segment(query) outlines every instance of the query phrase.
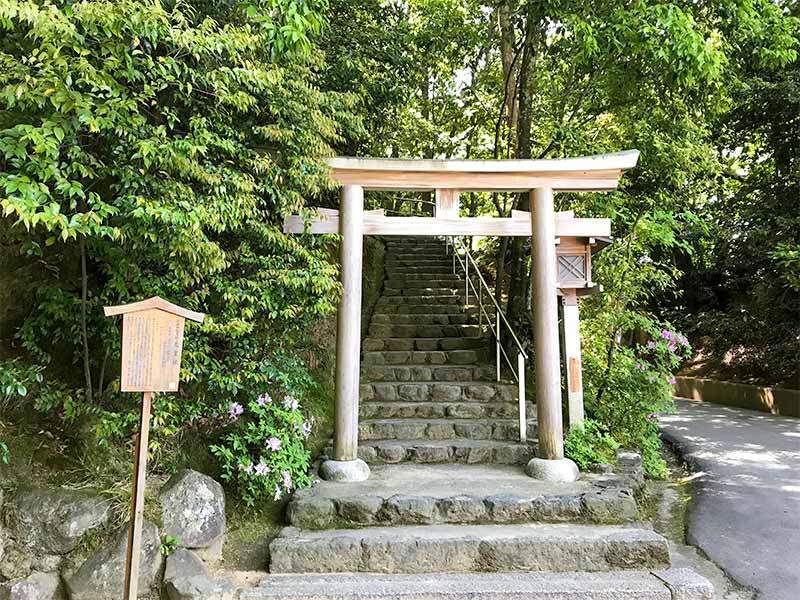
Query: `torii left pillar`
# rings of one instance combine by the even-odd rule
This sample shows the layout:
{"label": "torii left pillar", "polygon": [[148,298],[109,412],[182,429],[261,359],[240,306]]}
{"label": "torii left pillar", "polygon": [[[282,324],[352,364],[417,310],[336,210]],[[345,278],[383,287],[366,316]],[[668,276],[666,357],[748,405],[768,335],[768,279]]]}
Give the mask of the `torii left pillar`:
{"label": "torii left pillar", "polygon": [[364,200],[363,187],[356,185],[344,185],[341,190],[339,221],[341,238],[340,253],[341,277],[343,292],[338,309],[336,375],[336,391],[334,415],[334,438],[332,458],[323,462],[320,468],[321,477],[327,480],[352,482],[366,480],[370,474],[369,466],[357,457],[360,372],[361,294],[363,232],[363,206]]}

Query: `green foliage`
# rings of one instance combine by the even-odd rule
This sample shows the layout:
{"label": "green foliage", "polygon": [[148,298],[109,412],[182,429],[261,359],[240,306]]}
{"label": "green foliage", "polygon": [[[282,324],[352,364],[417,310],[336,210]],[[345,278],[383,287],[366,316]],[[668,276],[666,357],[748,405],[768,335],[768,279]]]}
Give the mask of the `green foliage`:
{"label": "green foliage", "polygon": [[236,402],[229,403],[225,417],[230,422],[217,445],[211,446],[211,451],[219,459],[222,469],[222,478],[234,487],[248,506],[265,497],[279,500],[284,494],[309,484],[308,465],[310,455],[303,442],[311,433],[313,418],[307,421],[301,412],[297,398],[287,394],[282,400],[274,399],[267,391],[243,405]]}
{"label": "green foliage", "polygon": [[[0,204],[10,242],[22,242],[27,255],[52,273],[51,283],[38,288],[36,303],[16,335],[20,345],[38,364],[49,365],[58,378],[50,394],[36,393],[35,407],[76,425],[93,425],[98,442],[111,445],[135,426],[139,400],[118,393],[119,329],[114,319],[104,318],[101,307],[158,295],[210,315],[202,325],[187,327],[184,345],[181,394],[158,394],[154,400],[151,451],[191,428],[213,436],[218,407],[271,385],[308,376],[302,361],[285,357],[312,344],[307,325],[334,311],[340,290],[328,238],[285,236],[279,228],[284,215],[304,210],[309,197],[325,195],[331,186],[323,160],[346,131],[353,133],[359,126],[350,95],[322,91],[318,86],[321,57],[309,44],[324,22],[324,2],[289,0],[239,3],[235,6],[145,1],[56,3],[0,1],[0,189]],[[308,456],[296,451],[291,468],[302,471]],[[60,373],[65,358],[83,366]],[[73,256],[74,265],[63,264],[63,256]]]}
{"label": "green foliage", "polygon": [[166,557],[173,553],[177,548],[179,544],[179,539],[169,534],[166,534],[162,536],[159,548],[161,554]]}
{"label": "green foliage", "polygon": [[590,468],[591,464],[612,464],[615,458],[615,453],[620,444],[608,432],[604,424],[592,419],[585,419],[582,427],[572,427],[564,438],[564,447],[566,456],[574,460],[580,469],[584,471]]}

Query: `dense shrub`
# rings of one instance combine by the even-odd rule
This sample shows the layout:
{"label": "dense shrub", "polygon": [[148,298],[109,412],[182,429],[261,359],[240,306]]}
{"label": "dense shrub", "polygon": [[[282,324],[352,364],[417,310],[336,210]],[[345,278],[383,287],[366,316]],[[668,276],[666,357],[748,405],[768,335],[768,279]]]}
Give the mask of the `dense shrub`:
{"label": "dense shrub", "polygon": [[[289,394],[305,393],[292,385],[308,380],[308,368],[299,360],[287,360],[288,349],[310,345],[307,323],[334,310],[339,292],[336,267],[324,238],[295,239],[280,232],[283,215],[303,209],[309,197],[323,195],[330,185],[321,158],[331,154],[345,127],[357,127],[347,95],[320,92],[316,83],[320,58],[309,50],[307,34],[321,25],[314,4],[305,2],[241,3],[222,8],[212,5],[123,0],[112,2],[0,2],[0,207],[9,227],[6,238],[52,272],[51,284],[38,288],[36,301],[16,338],[28,356],[68,383],[73,393],[39,401],[38,407],[76,422],[81,415],[94,416],[101,443],[127,433],[136,421],[138,399],[118,394],[119,329],[115,320],[103,318],[102,307],[158,295],[210,315],[202,325],[188,326],[183,355],[182,394],[159,394],[154,398],[153,445],[189,427],[205,427],[212,436],[231,401],[249,405],[258,393],[279,387]],[[266,412],[259,419],[260,434],[271,436],[302,417]],[[308,456],[298,449],[285,467],[300,484]],[[239,453],[226,423],[216,445],[225,468],[224,448]],[[75,265],[59,263],[63,247],[74,248]],[[58,370],[65,357],[80,368]],[[288,437],[303,438],[288,428],[284,445],[294,447]]]}

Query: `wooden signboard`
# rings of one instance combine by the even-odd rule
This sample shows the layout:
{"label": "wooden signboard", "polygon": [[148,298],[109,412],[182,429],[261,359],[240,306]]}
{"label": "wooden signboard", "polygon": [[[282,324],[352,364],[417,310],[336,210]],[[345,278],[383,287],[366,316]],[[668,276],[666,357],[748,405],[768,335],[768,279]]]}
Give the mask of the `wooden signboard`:
{"label": "wooden signboard", "polygon": [[124,600],[135,600],[137,595],[147,453],[149,434],[150,405],[153,392],[173,392],[178,390],[184,326],[186,318],[199,322],[204,319],[204,314],[188,310],[168,302],[156,296],[143,301],[125,305],[104,308],[105,316],[122,315],[122,343],[121,392],[142,392],[142,401],[139,431],[134,453],[134,470],[131,503],[131,519],[129,525],[124,587]]}

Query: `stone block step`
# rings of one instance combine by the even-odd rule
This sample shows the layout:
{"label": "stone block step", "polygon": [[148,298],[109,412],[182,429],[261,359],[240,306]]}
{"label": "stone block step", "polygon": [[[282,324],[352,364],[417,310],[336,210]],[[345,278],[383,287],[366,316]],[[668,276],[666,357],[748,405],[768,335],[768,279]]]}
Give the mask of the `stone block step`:
{"label": "stone block step", "polygon": [[361,379],[364,383],[383,382],[459,382],[480,381],[488,383],[494,382],[496,371],[493,365],[466,365],[462,366],[442,365],[393,366],[383,365],[361,365]]}
{"label": "stone block step", "polygon": [[396,288],[384,287],[381,298],[385,298],[394,296],[413,297],[434,297],[452,295],[457,295],[464,292],[463,287],[454,285],[448,287],[424,287],[402,288]]}
{"label": "stone block step", "polygon": [[[373,315],[382,314],[449,314],[460,313],[478,316],[478,307],[473,305],[453,304],[440,305],[423,303],[414,305],[410,304],[392,303],[385,303],[376,305]],[[487,311],[491,314],[494,311]]]}
{"label": "stone block step", "polygon": [[[433,418],[419,419],[397,418],[380,418],[378,419],[364,419],[359,422],[359,441],[392,440],[398,439],[407,440],[454,440],[458,439],[481,440],[519,440],[519,422],[514,419],[477,419]],[[527,424],[527,438],[533,440],[536,436],[536,419],[528,419]]]}
{"label": "stone block step", "polygon": [[409,249],[401,251],[392,251],[386,254],[386,261],[403,261],[426,260],[450,260],[452,263],[452,258],[443,250],[423,248],[417,249]]}
{"label": "stone block step", "polygon": [[637,514],[636,504],[630,489],[612,485],[612,476],[585,474],[576,482],[545,482],[530,478],[517,466],[495,465],[398,464],[374,466],[370,477],[367,481],[342,483],[323,481],[313,487],[297,491],[288,505],[286,515],[289,524],[302,529],[349,528],[353,527],[420,524],[499,524],[533,522],[574,522],[621,523],[634,520]]}
{"label": "stone block step", "polygon": [[409,314],[396,314],[374,313],[371,320],[371,324],[390,325],[457,325],[478,324],[477,317],[460,312],[451,311],[450,313],[434,313],[426,314],[422,313],[413,315]]}
{"label": "stone block step", "polygon": [[453,338],[458,337],[467,338],[480,336],[486,329],[482,329],[478,324],[432,325],[419,323],[413,324],[387,324],[373,321],[369,328],[369,336],[373,338]]}
{"label": "stone block step", "polygon": [[526,464],[533,456],[533,446],[510,441],[500,441],[455,439],[453,440],[396,440],[366,441],[359,444],[358,457],[371,464],[390,464],[408,462],[428,464],[435,463],[485,464],[512,464],[519,465]]}
{"label": "stone block step", "polygon": [[359,572],[388,573],[452,572],[564,572],[573,571],[596,572],[630,569],[666,569],[670,566],[668,542],[654,531],[618,526],[595,526],[564,524],[518,524],[514,525],[430,525],[311,531],[300,531],[295,528],[285,528],[270,545],[270,573],[328,573]]}
{"label": "stone block step", "polygon": [[376,301],[376,306],[399,304],[418,304],[416,305],[449,304],[457,305],[463,303],[463,297],[453,293],[445,293],[447,294],[415,295],[402,296],[396,295],[382,296]]}
{"label": "stone block step", "polygon": [[376,337],[368,337],[362,343],[362,351],[425,351],[448,350],[462,350],[487,348],[491,340],[487,337],[446,337],[414,338],[404,337],[398,338]]}
{"label": "stone block step", "polygon": [[[425,286],[434,287],[447,287],[455,282],[462,287],[465,285],[464,277],[459,273],[447,273],[443,274],[432,274],[426,278],[417,274],[395,274],[385,280],[385,285],[389,287],[421,287]],[[442,283],[442,286],[432,285],[436,282]]]}
{"label": "stone block step", "polygon": [[362,364],[369,365],[467,365],[485,361],[489,358],[488,348],[484,350],[449,350],[427,351],[363,351]]}
{"label": "stone block step", "polygon": [[385,259],[385,271],[390,272],[397,268],[414,267],[437,270],[442,269],[446,269],[452,272],[453,265],[451,259],[447,258],[410,258],[401,260],[390,258]]}
{"label": "stone block step", "polygon": [[549,573],[495,573],[335,574],[271,575],[265,578],[256,587],[240,591],[239,600],[442,600],[607,600],[713,600],[714,589],[709,581],[689,569],[669,569],[656,572],[637,570],[603,572],[599,573],[575,572]]}
{"label": "stone block step", "polygon": [[[460,419],[483,418],[516,418],[519,410],[518,402],[410,402],[390,401],[386,402],[362,401],[359,406],[359,413],[362,418],[440,418],[448,417]],[[536,415],[535,403],[526,402],[526,415]]]}
{"label": "stone block step", "polygon": [[463,402],[476,404],[481,403],[516,403],[518,399],[518,386],[513,384],[490,382],[444,383],[436,381],[418,381],[414,382],[364,383],[360,386],[360,397],[361,401],[406,402]]}
{"label": "stone block step", "polygon": [[387,276],[395,276],[412,275],[417,274],[421,277],[433,277],[437,275],[452,273],[453,271],[451,262],[447,264],[440,264],[434,267],[426,266],[386,266],[385,269]]}

